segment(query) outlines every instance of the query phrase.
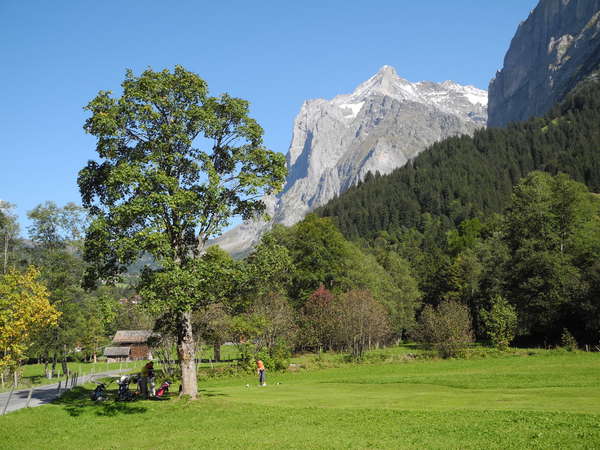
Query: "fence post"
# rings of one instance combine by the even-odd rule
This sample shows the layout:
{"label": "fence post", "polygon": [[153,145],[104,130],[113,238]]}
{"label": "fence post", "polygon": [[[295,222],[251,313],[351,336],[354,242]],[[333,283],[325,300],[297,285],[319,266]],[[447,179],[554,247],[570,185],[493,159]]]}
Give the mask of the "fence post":
{"label": "fence post", "polygon": [[59,381],[59,383],[57,389],[57,397],[60,396],[60,393],[62,381]]}
{"label": "fence post", "polygon": [[5,405],[2,412],[2,415],[5,415],[6,412],[12,396],[15,389],[15,385],[13,383],[13,387],[12,387],[8,397]]}
{"label": "fence post", "polygon": [[32,386],[29,391],[26,406],[26,408],[29,408],[30,406],[30,402],[32,397],[33,389],[34,391],[34,386]]}

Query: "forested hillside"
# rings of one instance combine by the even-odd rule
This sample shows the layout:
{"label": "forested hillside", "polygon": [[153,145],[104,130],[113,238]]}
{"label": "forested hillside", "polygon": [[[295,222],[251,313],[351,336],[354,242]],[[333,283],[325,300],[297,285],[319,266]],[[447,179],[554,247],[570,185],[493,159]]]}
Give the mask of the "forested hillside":
{"label": "forested hillside", "polygon": [[541,170],[553,174],[564,172],[576,180],[585,183],[593,193],[600,190],[600,83],[591,82],[582,86],[543,118],[535,118],[522,123],[512,124],[507,128],[481,130],[472,137],[465,136],[447,139],[434,145],[403,167],[386,176],[370,175],[364,182],[352,188],[317,211],[320,216],[331,216],[342,232],[351,239],[372,237],[382,230],[396,235],[403,227],[423,229],[429,219],[427,213],[440,218],[443,229],[450,230],[466,219],[503,211],[509,204],[512,187],[523,177],[533,170]]}

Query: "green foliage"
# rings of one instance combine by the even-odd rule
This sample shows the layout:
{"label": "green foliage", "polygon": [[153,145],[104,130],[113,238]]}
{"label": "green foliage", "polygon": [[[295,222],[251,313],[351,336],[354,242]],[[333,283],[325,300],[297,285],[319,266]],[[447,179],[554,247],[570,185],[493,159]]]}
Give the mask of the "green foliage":
{"label": "green foliage", "polygon": [[[414,312],[419,304],[420,294],[411,269],[406,261],[396,254],[381,249],[371,252],[363,252],[354,244],[346,240],[329,219],[318,218],[315,214],[309,214],[304,220],[289,228],[278,226],[264,236],[255,253],[248,258],[248,264],[257,280],[265,280],[267,286],[281,290],[287,288],[287,295],[296,309],[300,310],[311,295],[321,286],[334,293],[342,293],[354,290],[369,290],[374,298],[385,306],[391,319],[393,330],[400,337],[414,326]],[[260,264],[261,256],[265,257],[266,264]],[[278,256],[278,262],[273,255]]]}
{"label": "green foliage", "polygon": [[506,233],[505,240],[511,252],[510,269],[508,274],[509,298],[518,306],[522,333],[544,334],[557,337],[563,327],[562,321],[569,304],[584,295],[586,287],[583,278],[582,267],[577,263],[576,244],[578,230],[589,224],[598,225],[596,218],[598,210],[586,187],[564,175],[551,176],[540,172],[533,172],[521,181],[515,188],[512,205],[506,216]]}
{"label": "green foliage", "polygon": [[426,305],[421,313],[419,321],[419,325],[415,332],[415,337],[418,341],[429,345],[436,349],[440,355],[445,358],[459,356],[464,348],[474,340],[473,335],[471,317],[469,310],[466,306],[455,301],[449,300],[447,301],[442,301],[436,309],[430,305]]}
{"label": "green foliage", "polygon": [[61,208],[57,206],[55,202],[49,201],[37,206],[26,214],[32,223],[28,228],[28,232],[31,240],[36,243],[48,249],[55,248],[61,248],[65,246],[67,242],[73,243],[82,239],[86,225],[86,214],[83,208],[72,203],[67,204]]}
{"label": "green foliage", "polygon": [[286,246],[281,244],[276,232],[264,236],[259,244],[254,250],[245,260],[245,271],[247,283],[245,287],[246,297],[254,298],[272,292],[288,292],[291,288],[292,282],[296,269],[291,257],[290,252]]}
{"label": "green foliage", "polygon": [[569,351],[574,351],[578,349],[578,345],[577,341],[569,331],[567,328],[564,328],[562,333],[561,336],[560,345],[564,348]]}
{"label": "green foliage", "polygon": [[516,334],[517,328],[517,313],[515,308],[511,305],[502,296],[495,296],[491,302],[491,308],[489,311],[482,309],[480,313],[486,332],[494,346],[500,350],[506,350]]}
{"label": "green foliage", "polygon": [[160,269],[156,270],[146,269],[143,273],[138,287],[138,291],[145,301],[146,308],[158,315],[165,312],[176,313],[181,313],[222,301],[227,298],[239,273],[237,269],[235,261],[218,249],[212,249],[199,258],[191,260],[184,266],[171,261],[165,261]]}
{"label": "green foliage", "polygon": [[123,85],[123,95],[117,99],[111,97],[110,92],[102,91],[85,108],[93,114],[85,123],[84,130],[97,137],[97,152],[103,162],[90,161],[80,172],[78,181],[85,207],[90,208],[93,220],[87,234],[85,256],[93,265],[89,271],[89,280],[112,279],[146,251],[162,264],[163,259],[183,266],[202,254],[206,240],[220,232],[234,214],[246,219],[264,211],[265,205],[260,198],[279,189],[285,177],[284,155],[265,149],[262,140],[263,129],[249,115],[248,101],[224,95],[210,98],[206,84],[200,77],[178,66],[171,72],[146,70],[138,78],[128,71]]}

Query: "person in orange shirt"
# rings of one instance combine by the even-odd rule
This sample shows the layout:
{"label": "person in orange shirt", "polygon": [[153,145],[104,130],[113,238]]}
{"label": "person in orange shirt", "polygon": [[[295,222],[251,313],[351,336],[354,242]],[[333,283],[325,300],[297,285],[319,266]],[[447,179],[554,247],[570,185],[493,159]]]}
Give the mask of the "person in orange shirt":
{"label": "person in orange shirt", "polygon": [[259,384],[262,386],[266,386],[265,375],[265,368],[264,364],[262,360],[257,360],[257,371],[259,378]]}

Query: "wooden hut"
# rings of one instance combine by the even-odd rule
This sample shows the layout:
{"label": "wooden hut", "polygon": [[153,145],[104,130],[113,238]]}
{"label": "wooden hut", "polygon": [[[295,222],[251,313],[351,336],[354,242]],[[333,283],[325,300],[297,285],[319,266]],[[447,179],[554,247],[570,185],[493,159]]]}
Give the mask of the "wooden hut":
{"label": "wooden hut", "polygon": [[105,348],[104,354],[109,362],[113,362],[152,359],[151,349],[148,344],[148,339],[153,335],[152,331],[146,330],[118,330],[113,338],[111,347]]}
{"label": "wooden hut", "polygon": [[103,354],[107,358],[107,362],[118,362],[129,361],[130,347],[106,347]]}

